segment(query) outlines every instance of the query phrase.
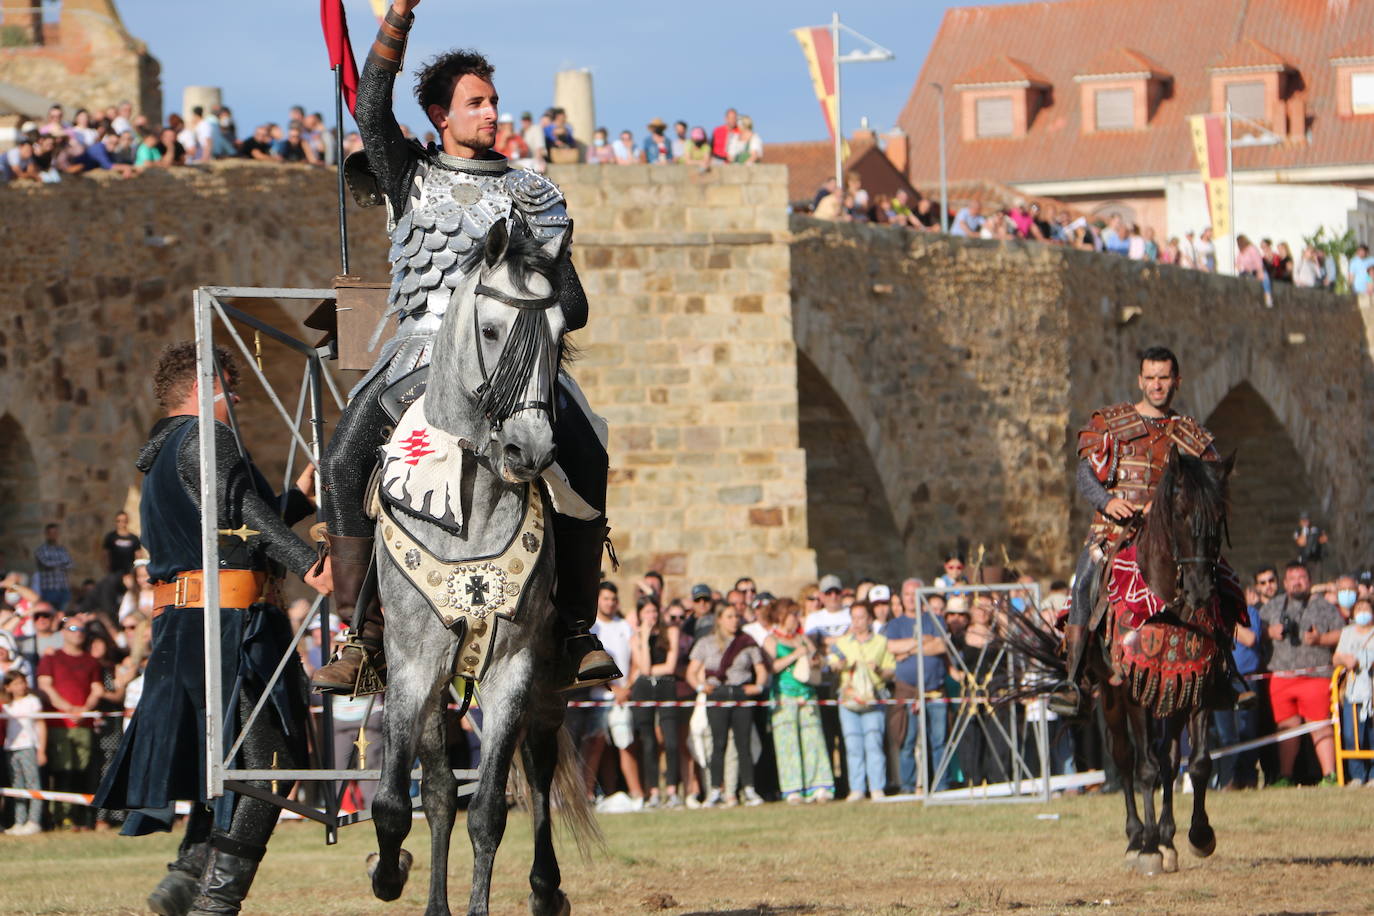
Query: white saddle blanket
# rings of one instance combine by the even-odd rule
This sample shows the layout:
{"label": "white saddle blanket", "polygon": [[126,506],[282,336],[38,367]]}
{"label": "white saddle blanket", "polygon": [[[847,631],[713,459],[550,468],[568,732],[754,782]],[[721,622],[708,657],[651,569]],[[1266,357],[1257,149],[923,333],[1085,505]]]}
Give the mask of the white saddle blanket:
{"label": "white saddle blanket", "polygon": [[[424,414],[425,396],[421,395],[405,412],[383,450],[380,490],[383,498],[423,518],[429,518],[444,527],[461,529],[464,523],[464,511],[460,494],[460,485],[467,462],[476,461],[474,437],[449,432],[431,425]],[[542,474],[556,513],[588,521],[600,517],[601,511],[587,503],[572,487],[565,472],[556,462]]]}

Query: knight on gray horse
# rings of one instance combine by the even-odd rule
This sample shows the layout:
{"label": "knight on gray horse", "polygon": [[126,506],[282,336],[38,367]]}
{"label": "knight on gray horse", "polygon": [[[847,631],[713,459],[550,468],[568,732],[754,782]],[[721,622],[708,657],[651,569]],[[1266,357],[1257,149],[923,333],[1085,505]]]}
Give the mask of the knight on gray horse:
{"label": "knight on gray horse", "polygon": [[[392,273],[386,317],[396,319],[396,330],[373,367],[354,390],[322,460],[328,551],[333,565],[335,612],[353,624],[336,657],[311,677],[317,691],[355,694],[380,689],[386,670],[383,621],[378,601],[366,596],[374,552],[373,525],[364,508],[384,433],[423,389],[436,334],[457,288],[479,266],[488,234],[496,223],[509,220],[513,237],[527,236],[556,250],[554,294],[567,331],[577,330],[587,323],[587,301],[563,240],[572,232],[562,194],[554,184],[532,171],[514,169],[494,150],[498,97],[491,82],[493,67],[476,51],[453,51],[435,58],[417,75],[416,98],[442,139],[440,149],[405,138],[392,111],[391,98],[418,0],[395,0],[385,17],[361,75],[355,116],[366,151],[350,156],[344,168],[356,202],[387,207]],[[484,404],[487,418],[498,424],[513,412],[538,406],[549,409],[563,478],[594,514],[553,512],[549,523],[558,540],[554,602],[563,643],[563,686],[583,688],[622,676],[591,631],[607,529],[604,515],[608,458],[578,387],[565,372],[555,377],[547,405],[504,404],[492,393],[498,386],[492,378]]]}

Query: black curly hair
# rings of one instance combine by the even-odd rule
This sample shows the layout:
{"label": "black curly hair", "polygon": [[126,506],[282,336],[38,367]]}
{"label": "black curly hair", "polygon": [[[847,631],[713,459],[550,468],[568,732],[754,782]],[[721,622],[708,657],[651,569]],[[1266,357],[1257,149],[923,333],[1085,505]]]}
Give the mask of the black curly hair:
{"label": "black curly hair", "polygon": [[438,105],[445,109],[449,107],[456,84],[464,75],[473,75],[490,82],[495,72],[494,67],[481,53],[471,49],[456,49],[437,56],[428,61],[417,73],[414,92],[417,100],[427,118],[430,105]]}

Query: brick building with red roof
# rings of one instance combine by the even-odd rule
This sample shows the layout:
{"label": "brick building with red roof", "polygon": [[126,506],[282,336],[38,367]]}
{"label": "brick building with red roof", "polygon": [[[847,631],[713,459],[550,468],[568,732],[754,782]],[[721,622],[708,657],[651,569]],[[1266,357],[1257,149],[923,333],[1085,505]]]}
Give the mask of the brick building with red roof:
{"label": "brick building with red roof", "polygon": [[898,123],[909,139],[909,180],[921,189],[936,185],[938,157],[937,84],[945,96],[949,181],[994,181],[1033,195],[1057,198],[1098,216],[1115,212],[1167,235],[1206,226],[1207,216],[1188,120],[1191,115],[1224,111],[1228,101],[1235,116],[1235,218],[1237,231],[1300,243],[1317,226],[1352,227],[1366,240],[1374,236],[1374,2],[1315,0],[1198,0],[1172,8],[1152,0],[1062,0],[1005,6],[948,10]]}

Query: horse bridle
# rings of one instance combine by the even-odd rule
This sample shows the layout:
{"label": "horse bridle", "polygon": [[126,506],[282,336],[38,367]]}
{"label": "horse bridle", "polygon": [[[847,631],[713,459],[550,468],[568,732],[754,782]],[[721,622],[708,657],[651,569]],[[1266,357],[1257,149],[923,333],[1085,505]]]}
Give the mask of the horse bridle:
{"label": "horse bridle", "polygon": [[[518,298],[479,282],[476,287],[475,296],[490,298],[512,307],[527,311],[545,311],[558,302],[557,292],[541,297],[524,299]],[[482,378],[482,382],[475,394],[480,396],[482,390],[490,384],[491,378],[485,363],[482,344],[479,312],[474,301],[473,312],[473,325],[479,368]],[[552,419],[556,416],[553,402],[541,400],[530,400],[516,403],[509,412],[509,416],[524,410],[542,410]],[[504,418],[493,418],[489,414],[487,418],[491,423],[493,432],[500,431]]]}

